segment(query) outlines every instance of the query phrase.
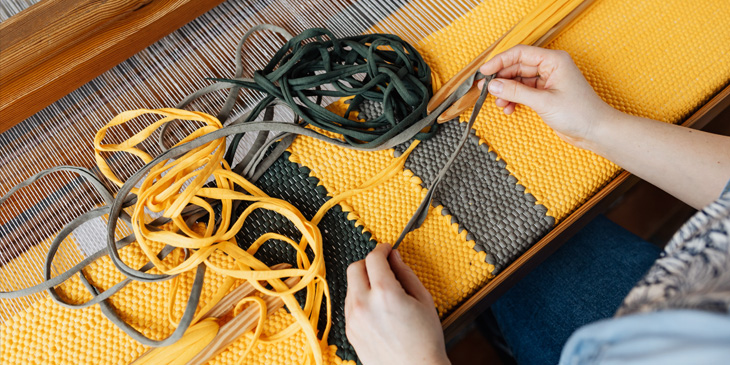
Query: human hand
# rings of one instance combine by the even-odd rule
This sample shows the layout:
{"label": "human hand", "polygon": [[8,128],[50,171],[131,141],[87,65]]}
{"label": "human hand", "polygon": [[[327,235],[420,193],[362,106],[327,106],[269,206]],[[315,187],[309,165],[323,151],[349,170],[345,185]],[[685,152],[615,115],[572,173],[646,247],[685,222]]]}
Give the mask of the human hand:
{"label": "human hand", "polygon": [[[510,114],[514,111],[516,104],[522,104],[531,108],[564,140],[580,148],[588,148],[595,139],[594,135],[599,123],[615,116],[619,112],[604,102],[593,90],[567,52],[523,45],[519,45],[493,57],[480,68],[480,72],[485,75],[497,74],[496,78],[489,83],[488,87],[491,94],[497,97],[496,106],[504,108],[504,114]],[[484,81],[480,81],[479,88],[483,87]]]}
{"label": "human hand", "polygon": [[348,288],[345,303],[346,335],[363,364],[450,364],[446,354],[442,329],[432,297],[415,274],[402,260],[397,250],[393,250],[389,244],[380,244],[364,259],[351,264],[347,271]]}

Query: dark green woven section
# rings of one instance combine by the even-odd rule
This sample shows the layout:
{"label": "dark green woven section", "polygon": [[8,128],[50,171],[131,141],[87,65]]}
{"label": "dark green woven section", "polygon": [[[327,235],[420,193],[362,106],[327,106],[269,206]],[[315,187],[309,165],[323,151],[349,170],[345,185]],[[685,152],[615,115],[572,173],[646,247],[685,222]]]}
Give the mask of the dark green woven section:
{"label": "dark green woven section", "polygon": [[[347,214],[337,205],[326,214],[319,225],[323,238],[326,272],[332,303],[332,326],[328,343],[338,346],[337,355],[344,360],[357,360],[356,353],[347,340],[345,333],[344,304],[347,289],[346,270],[350,263],[363,259],[375,247],[376,242],[370,238],[370,233],[362,234],[360,228],[355,227],[354,222],[347,219]],[[312,218],[321,205],[329,199],[323,186],[317,186],[319,179],[309,176],[309,169],[288,161],[291,153],[285,152],[262,176],[255,184],[269,195],[288,201],[300,210],[308,220]],[[245,249],[258,237],[265,232],[277,232],[296,240],[301,236],[289,221],[278,215],[264,210],[256,210],[246,221],[236,238],[240,246]],[[272,240],[261,247],[256,256],[268,265],[284,262],[296,265],[295,252],[287,243]],[[326,317],[323,310],[320,331],[323,330]],[[239,214],[245,207],[241,206],[238,210]]]}

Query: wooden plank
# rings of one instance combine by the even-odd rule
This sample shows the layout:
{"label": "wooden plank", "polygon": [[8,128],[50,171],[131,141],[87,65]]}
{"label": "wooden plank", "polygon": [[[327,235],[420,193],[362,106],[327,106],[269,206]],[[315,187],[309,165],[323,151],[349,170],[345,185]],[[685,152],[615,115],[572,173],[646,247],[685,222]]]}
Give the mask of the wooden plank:
{"label": "wooden plank", "polygon": [[595,4],[595,0],[585,0],[570,13],[559,22],[534,43],[535,46],[542,47],[550,43],[561,34],[568,30],[570,26],[579,22],[583,15],[587,14],[590,7]]}
{"label": "wooden plank", "polygon": [[0,111],[0,133],[6,130],[37,112],[175,30],[181,27],[219,4],[223,0],[110,0],[101,2],[93,0],[70,1],[56,0],[44,0],[0,24]]}
{"label": "wooden plank", "polygon": [[[620,196],[640,179],[626,171],[622,171],[618,176],[559,224],[526,252],[511,264],[484,287],[463,303],[442,321],[446,339],[450,340],[461,331],[504,293],[552,254],[596,216],[607,209],[611,202]],[[682,125],[691,128],[700,129],[724,110],[730,106],[730,83],[725,88],[685,121]]]}

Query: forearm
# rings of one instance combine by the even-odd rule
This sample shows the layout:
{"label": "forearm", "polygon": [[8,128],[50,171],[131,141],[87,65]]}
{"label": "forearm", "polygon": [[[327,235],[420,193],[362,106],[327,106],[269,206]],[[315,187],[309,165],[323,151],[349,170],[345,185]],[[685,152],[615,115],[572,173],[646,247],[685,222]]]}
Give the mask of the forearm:
{"label": "forearm", "polygon": [[489,84],[489,92],[496,97],[496,105],[503,108],[506,114],[513,112],[515,104],[522,104],[532,108],[562,138],[573,145],[593,151],[664,190],[696,208],[702,208],[717,198],[730,177],[730,137],[715,135],[621,113],[601,100],[585,79],[568,54],[564,52],[520,45],[496,56],[480,67],[480,72],[485,75],[498,74]]}
{"label": "forearm", "polygon": [[712,134],[679,126],[616,112],[608,116],[597,124],[592,137],[582,146],[606,158],[643,179],[653,184],[688,204],[699,209],[717,199],[730,178],[730,137]]}

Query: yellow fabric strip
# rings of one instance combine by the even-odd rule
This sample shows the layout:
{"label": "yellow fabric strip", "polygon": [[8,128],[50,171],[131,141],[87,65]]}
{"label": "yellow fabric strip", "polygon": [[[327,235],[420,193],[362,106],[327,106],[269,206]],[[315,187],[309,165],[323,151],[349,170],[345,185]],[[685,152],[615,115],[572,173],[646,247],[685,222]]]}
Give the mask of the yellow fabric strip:
{"label": "yellow fabric strip", "polygon": [[[324,263],[322,253],[322,238],[315,221],[310,222],[293,206],[287,202],[269,197],[252,184],[233,172],[223,158],[225,150],[225,139],[219,139],[191,150],[175,160],[161,162],[152,168],[134,191],[138,198],[131,215],[137,245],[160,272],[170,275],[192,273],[200,265],[205,265],[212,271],[223,275],[227,280],[224,290],[218,290],[208,306],[219,301],[231,285],[229,278],[246,280],[261,293],[282,299],[307,338],[306,356],[307,362],[322,363],[321,344],[326,344],[330,319],[329,294],[324,277]],[[203,122],[205,126],[198,129],[182,140],[179,145],[220,128],[221,124],[213,117],[202,113],[171,109],[149,110],[143,109],[121,113],[100,130],[94,141],[97,160],[101,173],[121,186],[122,182],[108,166],[100,152],[118,151],[132,153],[147,163],[151,163],[152,157],[135,147],[163,125],[175,119]],[[234,239],[248,216],[257,209],[271,210],[287,218],[302,233],[302,240],[298,243],[276,234],[269,234],[262,237],[247,250],[240,249]],[[253,256],[262,243],[270,239],[285,239],[298,251],[298,269],[272,270]],[[103,144],[108,128],[119,125],[146,114],[160,115],[164,117],[120,144]],[[207,227],[189,227],[180,213],[190,202],[210,212]],[[192,250],[189,257],[172,265],[157,258],[158,251],[152,242]],[[173,219],[164,230],[150,230],[146,224],[146,209]],[[210,340],[219,327],[195,325],[189,329],[188,339],[192,337],[199,341]],[[327,325],[320,341],[316,332],[322,298],[327,298]],[[177,297],[178,279],[173,279],[168,304],[168,319],[176,326],[171,312]],[[210,261],[208,257],[220,253],[234,260],[233,267],[221,267]],[[212,208],[205,198],[221,201],[220,223],[216,226]],[[247,201],[252,203],[233,221],[233,201]],[[306,305],[302,309],[292,294],[306,288]],[[159,353],[169,354],[186,348],[176,345],[165,350],[158,350],[151,359],[159,359]],[[300,281],[291,288],[282,282],[282,277],[301,277]],[[215,178],[217,188],[202,187],[211,176]],[[313,250],[314,258],[311,262],[305,253],[307,246]],[[265,280],[273,289],[265,288],[259,280]],[[244,189],[246,193],[233,190],[235,186]],[[195,345],[202,349],[207,343]],[[377,178],[369,183],[376,186]],[[188,348],[195,347],[186,340]],[[253,347],[248,345],[246,353]],[[314,218],[321,218],[323,212]]]}
{"label": "yellow fabric strip", "polygon": [[[405,260],[424,283],[434,297],[436,307],[441,315],[445,314],[469,295],[483,286],[492,276],[493,266],[484,262],[486,253],[473,250],[474,242],[466,240],[466,230],[459,234],[457,228],[450,223],[451,216],[441,216],[440,209],[431,209],[422,227],[408,234],[399,248]],[[393,243],[425,195],[425,189],[420,186],[421,181],[408,170],[402,170],[367,193],[352,196],[340,203],[344,210],[350,212],[349,218],[372,234],[378,242]],[[338,147],[307,137],[298,137],[290,148],[290,160],[304,165],[311,169],[311,175],[318,178],[323,186],[333,195],[341,194],[363,183],[372,176],[392,165],[395,158],[392,151],[364,152]],[[329,106],[337,112],[346,110],[347,104],[339,102]]]}

